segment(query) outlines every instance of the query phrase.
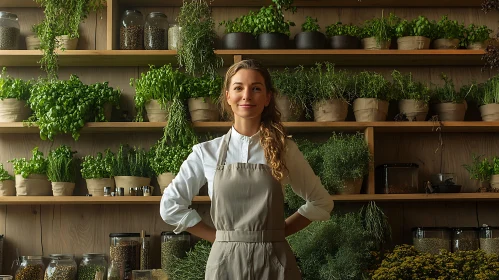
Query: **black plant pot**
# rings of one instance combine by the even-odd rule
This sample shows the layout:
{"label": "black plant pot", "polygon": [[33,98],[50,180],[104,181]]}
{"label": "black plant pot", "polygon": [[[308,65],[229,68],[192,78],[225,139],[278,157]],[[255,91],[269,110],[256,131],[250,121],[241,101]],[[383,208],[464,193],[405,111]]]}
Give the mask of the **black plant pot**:
{"label": "black plant pot", "polygon": [[258,44],[258,45],[260,49],[286,49],[288,48],[289,38],[286,34],[280,33],[264,33],[257,36]]}
{"label": "black plant pot", "polygon": [[301,32],[295,35],[295,44],[297,49],[322,49],[326,48],[326,38],[324,34],[320,32],[314,31],[310,31],[308,32]]}
{"label": "black plant pot", "polygon": [[229,33],[224,35],[222,41],[222,48],[225,49],[256,49],[257,47],[257,42],[255,37],[250,33],[240,32],[236,32],[238,33]]}
{"label": "black plant pot", "polygon": [[340,35],[338,36],[332,36],[329,41],[330,43],[330,47],[333,49],[360,49],[361,47],[361,43],[358,37],[344,35]]}

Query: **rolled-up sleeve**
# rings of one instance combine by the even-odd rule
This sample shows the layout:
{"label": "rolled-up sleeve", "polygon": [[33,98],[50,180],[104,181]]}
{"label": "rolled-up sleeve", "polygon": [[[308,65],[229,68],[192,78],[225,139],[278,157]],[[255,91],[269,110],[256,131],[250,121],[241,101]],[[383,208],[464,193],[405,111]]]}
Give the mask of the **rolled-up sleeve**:
{"label": "rolled-up sleeve", "polygon": [[311,167],[295,143],[291,140],[287,140],[287,150],[285,160],[288,171],[287,178],[287,183],[289,183],[295,193],[307,202],[299,208],[298,213],[312,221],[323,220],[329,220],[334,204],[332,197],[327,191],[322,184],[319,177],[315,174]]}
{"label": "rolled-up sleeve", "polygon": [[176,227],[174,230],[175,233],[179,233],[199,223],[202,219],[196,210],[188,208],[192,203],[192,199],[198,194],[200,189],[206,182],[204,171],[202,156],[202,152],[199,145],[195,145],[191,153],[181,166],[179,172],[174,179],[164,191],[160,204],[160,214],[162,218],[166,223]]}

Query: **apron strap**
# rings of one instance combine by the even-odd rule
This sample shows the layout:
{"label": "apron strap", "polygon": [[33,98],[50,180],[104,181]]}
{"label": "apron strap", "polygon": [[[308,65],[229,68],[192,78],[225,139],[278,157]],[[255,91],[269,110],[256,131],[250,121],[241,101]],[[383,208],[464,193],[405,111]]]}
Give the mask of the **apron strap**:
{"label": "apron strap", "polygon": [[218,157],[217,164],[217,166],[224,165],[225,165],[228,147],[229,142],[231,137],[232,129],[232,127],[226,135],[224,135],[224,136]]}

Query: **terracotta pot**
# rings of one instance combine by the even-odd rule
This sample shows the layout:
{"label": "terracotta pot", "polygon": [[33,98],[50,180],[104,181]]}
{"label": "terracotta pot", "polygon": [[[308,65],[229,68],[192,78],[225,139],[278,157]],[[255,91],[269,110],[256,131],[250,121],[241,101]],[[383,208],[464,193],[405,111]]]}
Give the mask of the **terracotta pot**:
{"label": "terracotta pot", "polygon": [[401,37],[397,39],[397,43],[399,51],[400,50],[412,50],[429,49],[431,40],[429,38],[422,36],[404,36],[406,37]]}
{"label": "terracotta pot", "polygon": [[224,35],[222,39],[222,43],[223,49],[257,49],[257,41],[255,37],[250,33],[242,32],[238,32],[236,33],[228,33]]}
{"label": "terracotta pot", "polygon": [[369,122],[382,121],[386,121],[387,111],[388,113],[389,102],[382,100],[374,98],[358,98],[354,100],[353,107],[355,118],[357,122]]}
{"label": "terracotta pot", "polygon": [[339,99],[332,99],[330,100],[326,100],[315,102],[313,104],[314,120],[317,122],[328,122],[341,121],[345,121],[348,113],[348,104],[345,100]]}
{"label": "terracotta pot", "polygon": [[220,116],[218,108],[211,98],[199,98],[188,98],[188,107],[192,122],[212,122],[220,120]]}
{"label": "terracotta pot", "polygon": [[483,121],[499,121],[499,104],[487,104],[479,107],[479,108],[481,115]]}
{"label": "terracotta pot", "polygon": [[294,39],[296,48],[299,49],[325,49],[326,47],[326,38],[324,34],[320,32],[316,31],[310,32],[311,31],[307,32],[301,32],[295,35]]}
{"label": "terracotta pot", "polygon": [[399,112],[405,114],[409,121],[424,121],[426,118],[429,108],[428,104],[426,102],[418,100],[406,99],[404,99],[399,101]]}

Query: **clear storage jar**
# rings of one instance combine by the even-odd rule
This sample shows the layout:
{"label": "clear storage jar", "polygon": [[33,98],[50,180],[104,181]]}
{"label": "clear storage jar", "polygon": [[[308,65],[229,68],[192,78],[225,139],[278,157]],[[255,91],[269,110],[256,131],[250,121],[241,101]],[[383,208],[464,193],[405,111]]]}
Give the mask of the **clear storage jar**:
{"label": "clear storage jar", "polygon": [[146,50],[164,50],[168,49],[168,30],[169,26],[167,18],[165,14],[158,12],[151,12],[147,17],[145,24],[144,33],[144,46]]}
{"label": "clear storage jar", "polygon": [[419,193],[418,178],[418,165],[414,163],[396,163],[392,164],[384,164],[376,167],[376,193],[393,194],[415,193]]}
{"label": "clear storage jar", "polygon": [[[118,271],[123,265],[124,269],[124,279],[131,279],[132,275],[132,270],[140,270],[141,252],[142,246],[141,242],[140,233],[112,233],[109,235],[110,239],[110,262],[114,262],[118,267]],[[145,241],[149,243],[150,235],[145,235]],[[148,252],[145,253],[149,254]]]}
{"label": "clear storage jar", "polygon": [[88,253],[90,254],[83,254],[82,259],[78,268],[78,280],[102,280],[106,279],[107,273],[107,269],[108,265],[104,254]]}
{"label": "clear storage jar", "polygon": [[169,51],[170,50],[177,50],[180,44],[180,36],[181,28],[178,24],[174,23],[169,25],[168,34],[168,42],[167,42]]}
{"label": "clear storage jar", "polygon": [[144,49],[143,45],[144,25],[144,21],[143,16],[141,12],[137,10],[126,10],[123,15],[121,22],[120,31],[120,50],[140,50]]}
{"label": "clear storage jar", "polygon": [[43,263],[42,256],[21,256],[21,262],[15,273],[15,280],[44,280],[44,275],[45,267]]}
{"label": "clear storage jar", "polygon": [[479,233],[478,228],[474,227],[464,227],[460,228],[452,228],[452,252],[465,251],[474,251],[479,249]]}
{"label": "clear storage jar", "polygon": [[181,258],[185,256],[187,252],[190,248],[191,236],[189,232],[183,232],[179,234],[175,234],[174,232],[168,231],[161,233],[161,268],[165,269],[171,264],[173,256]]}
{"label": "clear storage jar", "polygon": [[488,254],[499,254],[499,227],[484,226],[480,228],[480,249],[484,251]]}
{"label": "clear storage jar", "polygon": [[77,267],[76,262],[74,258],[74,255],[70,254],[50,254],[49,256],[51,260],[45,271],[45,275],[44,280],[74,280],[76,276],[77,271]]}
{"label": "clear storage jar", "polygon": [[418,227],[412,229],[413,235],[413,244],[417,250],[424,253],[439,254],[441,249],[451,252],[451,232],[449,228],[441,227]]}
{"label": "clear storage jar", "polygon": [[17,15],[15,14],[3,11],[0,11],[0,50],[17,50],[19,45],[20,28]]}

